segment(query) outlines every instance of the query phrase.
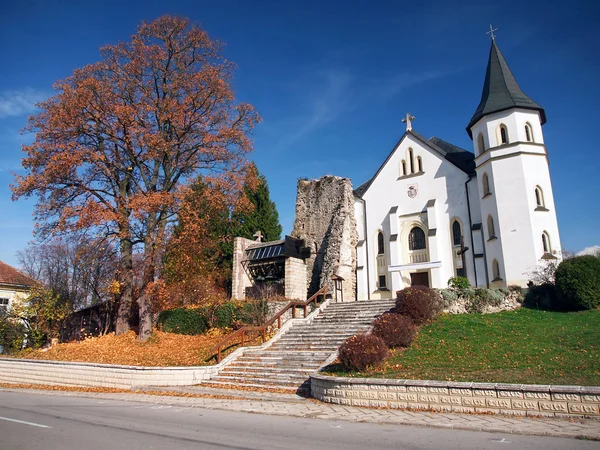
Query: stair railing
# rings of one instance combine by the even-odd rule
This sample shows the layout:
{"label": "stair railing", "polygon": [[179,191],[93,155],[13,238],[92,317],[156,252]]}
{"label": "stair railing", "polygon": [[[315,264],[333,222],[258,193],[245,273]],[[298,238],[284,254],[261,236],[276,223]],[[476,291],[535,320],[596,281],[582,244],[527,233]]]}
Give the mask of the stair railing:
{"label": "stair railing", "polygon": [[266,335],[268,327],[277,322],[277,328],[280,329],[282,324],[282,315],[292,308],[292,318],[295,318],[297,308],[303,308],[303,314],[305,319],[307,316],[307,309],[310,304],[314,302],[315,308],[318,306],[320,296],[325,300],[327,292],[327,285],[326,285],[304,302],[296,301],[292,301],[285,305],[282,309],[260,326],[245,326],[235,331],[228,335],[216,345],[210,349],[211,356],[207,360],[216,356],[217,363],[221,362],[222,351],[237,345],[244,346],[247,341],[246,336],[248,332],[256,331],[261,332],[262,338],[262,343],[266,342]]}

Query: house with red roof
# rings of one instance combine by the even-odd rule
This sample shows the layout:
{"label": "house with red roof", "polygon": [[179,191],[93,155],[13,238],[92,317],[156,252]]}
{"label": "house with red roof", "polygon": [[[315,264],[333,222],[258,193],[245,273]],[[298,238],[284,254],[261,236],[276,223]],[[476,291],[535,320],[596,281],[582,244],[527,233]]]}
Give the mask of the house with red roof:
{"label": "house with red roof", "polygon": [[25,300],[29,295],[31,288],[39,284],[38,282],[9,265],[1,261],[0,262],[0,311],[8,309],[12,303]]}

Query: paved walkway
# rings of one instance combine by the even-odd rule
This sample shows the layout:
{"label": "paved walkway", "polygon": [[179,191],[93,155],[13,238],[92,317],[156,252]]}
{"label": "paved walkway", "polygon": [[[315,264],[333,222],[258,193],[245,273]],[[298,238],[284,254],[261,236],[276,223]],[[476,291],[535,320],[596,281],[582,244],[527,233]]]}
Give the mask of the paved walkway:
{"label": "paved walkway", "polygon": [[[151,395],[143,392],[114,394],[110,393],[66,392],[40,391],[49,395],[73,395],[100,398],[117,398],[121,400],[135,401],[169,405],[183,405],[211,409],[228,410],[242,412],[358,422],[420,426],[520,434],[540,435],[592,439],[600,440],[600,420],[590,419],[570,419],[515,417],[508,416],[440,413],[354,407],[328,404],[290,394],[262,393],[247,391],[224,390],[198,386],[198,387],[164,388],[152,388],[163,391],[169,396]],[[183,397],[187,394],[216,395],[225,395],[236,399]],[[184,396],[172,396],[178,394]]]}

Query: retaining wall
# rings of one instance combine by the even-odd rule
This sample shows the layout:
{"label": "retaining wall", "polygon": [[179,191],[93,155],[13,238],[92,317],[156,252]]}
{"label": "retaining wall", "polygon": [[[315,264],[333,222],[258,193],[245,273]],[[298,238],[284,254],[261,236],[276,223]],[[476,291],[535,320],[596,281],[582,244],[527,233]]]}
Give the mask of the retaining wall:
{"label": "retaining wall", "polygon": [[127,389],[145,386],[182,386],[198,384],[213,377],[228,364],[238,357],[244,354],[262,350],[274,344],[295,323],[312,321],[329,303],[328,299],[305,319],[291,319],[284,324],[281,329],[271,340],[260,346],[239,348],[225,358],[218,364],[210,366],[182,367],[153,367],[131,366],[44,360],[35,360],[12,358],[0,358],[0,382],[24,384],[41,384],[52,385],[119,388]]}
{"label": "retaining wall", "polygon": [[314,373],[311,377],[311,392],[313,397],[325,402],[343,405],[405,409],[428,410],[444,412],[471,413],[488,413],[527,416],[560,417],[591,417],[600,419],[600,387],[504,384],[488,383],[473,383],[415,380],[408,380],[332,377]]}

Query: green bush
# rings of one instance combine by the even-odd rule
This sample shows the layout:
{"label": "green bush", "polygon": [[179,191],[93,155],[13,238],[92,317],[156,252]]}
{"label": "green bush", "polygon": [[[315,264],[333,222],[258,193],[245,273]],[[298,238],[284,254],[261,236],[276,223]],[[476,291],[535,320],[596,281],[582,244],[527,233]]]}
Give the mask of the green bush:
{"label": "green bush", "polygon": [[416,327],[413,322],[409,317],[397,314],[390,313],[386,313],[377,318],[373,323],[373,329],[372,334],[381,338],[389,348],[402,347],[408,347],[414,338],[416,331]]}
{"label": "green bush", "polygon": [[410,317],[415,324],[419,325],[431,320],[441,311],[442,306],[438,296],[434,290],[424,286],[411,286],[397,292],[396,306],[394,312]]}
{"label": "green bush", "polygon": [[363,370],[367,368],[376,366],[382,363],[388,356],[388,349],[384,341],[379,337],[372,334],[361,334],[350,337],[346,340],[339,349],[338,356],[342,364],[346,369],[353,370]]}
{"label": "green bush", "polygon": [[461,289],[467,289],[471,287],[470,283],[467,277],[458,276],[457,277],[453,277],[448,280],[448,285],[450,288]]}
{"label": "green bush", "polygon": [[592,309],[600,307],[600,258],[590,255],[584,255],[565,260],[560,263],[555,273],[556,281],[556,286],[559,300],[564,307],[575,310]]}
{"label": "green bush", "polygon": [[20,320],[15,320],[0,312],[0,344],[3,348],[3,352],[9,354],[22,350],[26,339],[26,328]]}
{"label": "green bush", "polygon": [[166,310],[161,312],[158,319],[158,324],[161,329],[166,332],[190,335],[195,335],[204,333],[208,328],[208,321],[205,315],[205,312],[197,308],[176,308],[178,309]]}
{"label": "green bush", "polygon": [[232,323],[237,319],[236,312],[237,309],[235,303],[229,302],[218,306],[215,312],[216,320],[215,326],[221,328],[227,328],[231,327]]}
{"label": "green bush", "polygon": [[553,284],[544,283],[546,284],[536,285],[531,284],[529,288],[524,293],[524,305],[530,308],[546,310],[557,310],[564,309],[562,305],[559,303],[558,299],[556,286]]}

